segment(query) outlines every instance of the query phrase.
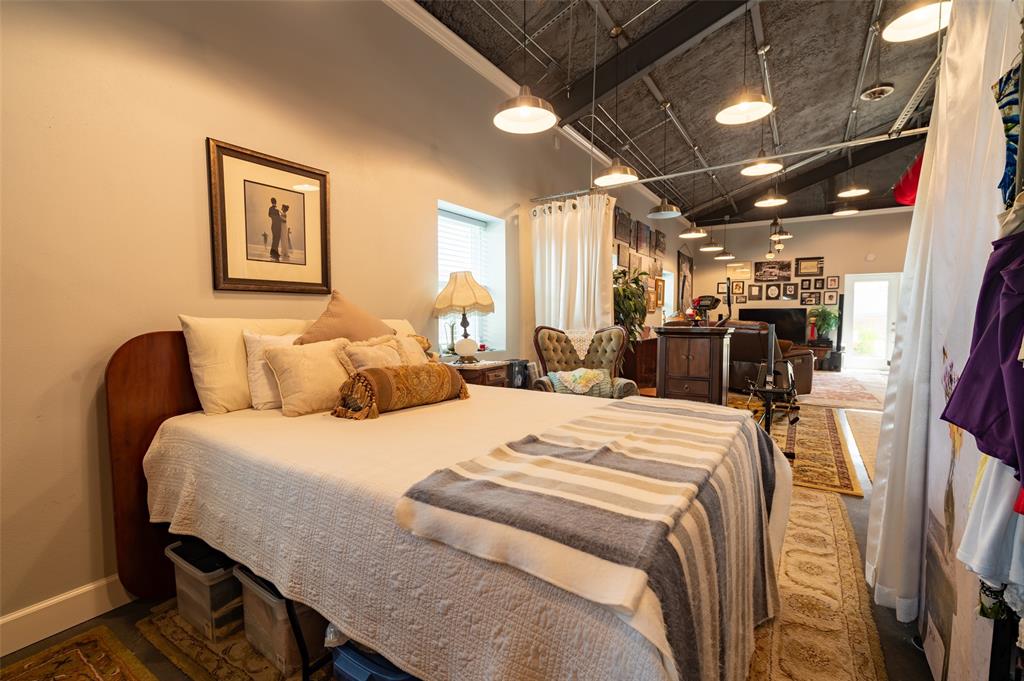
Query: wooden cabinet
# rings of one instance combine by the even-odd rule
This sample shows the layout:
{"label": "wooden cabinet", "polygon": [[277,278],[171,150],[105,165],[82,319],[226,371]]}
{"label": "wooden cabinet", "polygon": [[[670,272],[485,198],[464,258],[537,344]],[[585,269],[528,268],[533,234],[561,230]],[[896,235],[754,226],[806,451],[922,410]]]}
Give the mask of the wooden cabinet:
{"label": "wooden cabinet", "polygon": [[624,357],[621,375],[632,380],[637,383],[638,388],[655,388],[657,380],[658,337],[652,336],[635,342],[632,348],[627,347]]}
{"label": "wooden cabinet", "polygon": [[657,328],[657,396],[663,398],[686,399],[726,405],[729,377],[729,351],[731,328],[717,327],[666,326]]}
{"label": "wooden cabinet", "polygon": [[510,366],[509,362],[498,361],[500,362],[483,362],[475,364],[459,365],[453,365],[460,373],[467,384],[474,385],[484,385],[498,387],[507,387],[509,383],[508,374]]}

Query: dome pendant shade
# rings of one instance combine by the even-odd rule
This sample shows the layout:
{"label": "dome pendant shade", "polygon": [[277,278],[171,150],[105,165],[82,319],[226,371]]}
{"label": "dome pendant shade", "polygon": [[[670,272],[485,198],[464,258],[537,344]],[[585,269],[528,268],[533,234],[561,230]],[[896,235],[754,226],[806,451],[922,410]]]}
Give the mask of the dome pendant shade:
{"label": "dome pendant shade", "polygon": [[837,196],[841,198],[850,198],[862,196],[871,193],[869,189],[855,184],[851,184],[837,193]]}
{"label": "dome pendant shade", "polygon": [[515,134],[533,134],[543,132],[555,126],[558,120],[551,104],[544,99],[533,95],[528,86],[522,84],[518,95],[505,101],[493,118],[494,125],[503,131]]}
{"label": "dome pendant shade", "polygon": [[734,260],[735,256],[729,250],[724,250],[714,257],[714,260],[723,261]]}
{"label": "dome pendant shade", "polygon": [[782,242],[776,241],[774,245],[774,250],[780,252],[784,250],[785,246]]}
{"label": "dome pendant shade", "polygon": [[902,14],[887,25],[882,31],[881,36],[886,42],[905,42],[915,40],[935,33],[947,27],[949,23],[950,12],[952,4],[951,0],[944,0],[940,2],[931,2],[919,3],[912,9]]}
{"label": "dome pendant shade", "polygon": [[774,207],[783,205],[789,202],[785,196],[780,195],[773,191],[771,191],[756,201],[754,205],[758,207]]}
{"label": "dome pendant shade", "polygon": [[683,239],[691,239],[704,238],[708,236],[706,230],[693,224],[678,236]]}
{"label": "dome pendant shade", "polygon": [[895,88],[893,84],[888,82],[876,82],[876,83],[864,89],[860,95],[860,100],[871,102],[878,101],[886,97],[894,92]]}
{"label": "dome pendant shade", "polygon": [[776,257],[774,252],[770,250],[764,254],[764,258],[768,260],[772,260]]}
{"label": "dome pendant shade", "polygon": [[756,160],[751,164],[742,168],[740,171],[742,175],[750,177],[758,177],[772,174],[782,170],[783,164],[776,159],[767,157],[763,149],[761,149]]}
{"label": "dome pendant shade", "polygon": [[724,250],[724,247],[718,243],[712,239],[699,248],[700,252],[716,253]]}
{"label": "dome pendant shade", "polygon": [[612,159],[611,164],[594,179],[594,185],[601,187],[613,187],[632,183],[638,181],[638,174],[636,170],[630,166],[622,162],[620,158],[616,157]]}
{"label": "dome pendant shade", "polygon": [[793,234],[789,232],[780,226],[778,230],[769,237],[771,240],[776,242],[793,238]]}
{"label": "dome pendant shade", "polygon": [[647,216],[650,219],[668,219],[680,217],[682,213],[676,205],[669,203],[667,198],[663,197],[659,205],[652,207]]}
{"label": "dome pendant shade", "polygon": [[722,109],[716,114],[715,119],[718,123],[725,125],[739,125],[754,122],[771,114],[774,108],[760,93],[756,95],[748,93],[741,96],[738,101]]}
{"label": "dome pendant shade", "polygon": [[841,205],[834,210],[833,215],[836,216],[848,216],[853,215],[859,213],[859,209],[846,205]]}

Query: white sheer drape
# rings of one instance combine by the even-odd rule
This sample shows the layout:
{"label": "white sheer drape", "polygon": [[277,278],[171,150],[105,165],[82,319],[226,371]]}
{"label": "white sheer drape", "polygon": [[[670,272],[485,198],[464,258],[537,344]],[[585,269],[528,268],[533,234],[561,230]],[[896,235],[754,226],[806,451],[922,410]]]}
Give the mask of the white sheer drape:
{"label": "white sheer drape", "polygon": [[562,329],[593,330],[612,324],[613,319],[612,266],[612,243],[614,198],[603,194],[593,194],[559,202],[553,202],[531,209],[531,226],[533,249],[536,323]]}
{"label": "white sheer drape", "polygon": [[928,453],[949,443],[930,442],[929,430],[935,428],[944,405],[933,386],[942,373],[941,344],[950,318],[957,315],[968,342],[981,271],[995,235],[998,191],[994,190],[1001,174],[1005,141],[990,88],[1006,63],[1006,56],[1020,36],[1015,34],[1018,20],[1009,0],[960,0],[954,3],[923,162],[916,208],[913,217],[901,287],[896,342],[886,394],[878,452],[877,474],[870,512],[865,571],[877,603],[895,609],[899,621],[911,621],[919,615],[928,494],[929,465],[939,465]]}

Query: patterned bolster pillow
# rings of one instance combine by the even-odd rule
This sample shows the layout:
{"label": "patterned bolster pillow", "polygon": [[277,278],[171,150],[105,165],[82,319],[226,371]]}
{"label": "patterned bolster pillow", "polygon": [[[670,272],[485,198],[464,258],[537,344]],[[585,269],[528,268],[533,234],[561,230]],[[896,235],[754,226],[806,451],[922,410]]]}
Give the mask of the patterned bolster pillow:
{"label": "patterned bolster pillow", "polygon": [[331,412],[335,417],[359,420],[376,418],[382,413],[455,399],[466,399],[470,396],[465,383],[457,369],[442,363],[432,362],[426,364],[393,366],[362,369],[352,376],[341,386],[339,403]]}

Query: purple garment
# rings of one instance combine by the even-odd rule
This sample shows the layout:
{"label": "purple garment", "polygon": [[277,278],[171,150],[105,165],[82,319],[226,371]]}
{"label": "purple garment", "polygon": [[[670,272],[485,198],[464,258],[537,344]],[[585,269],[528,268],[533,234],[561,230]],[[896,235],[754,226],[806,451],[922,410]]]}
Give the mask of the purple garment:
{"label": "purple garment", "polygon": [[1014,469],[1019,480],[1024,466],[1024,368],[1018,358],[1024,331],[1024,231],[993,242],[994,249],[985,271],[977,307],[970,356],[941,418],[975,435],[979,450],[1002,461]]}

